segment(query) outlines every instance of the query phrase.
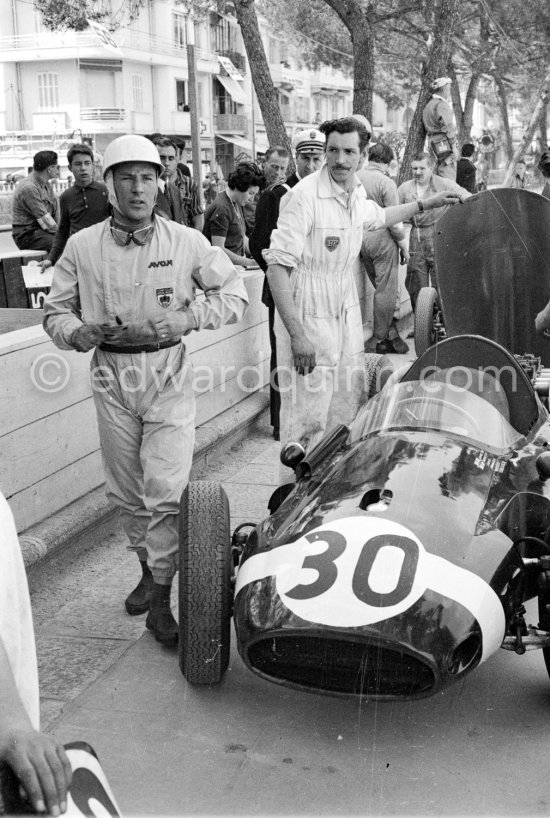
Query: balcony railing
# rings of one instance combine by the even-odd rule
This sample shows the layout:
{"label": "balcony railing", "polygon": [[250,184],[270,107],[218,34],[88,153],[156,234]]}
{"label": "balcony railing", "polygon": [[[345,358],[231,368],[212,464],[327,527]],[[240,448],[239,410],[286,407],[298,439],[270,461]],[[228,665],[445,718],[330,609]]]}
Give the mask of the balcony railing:
{"label": "balcony railing", "polygon": [[217,114],[215,117],[215,127],[218,131],[233,132],[231,133],[239,132],[243,133],[246,132],[247,124],[247,119],[245,116],[236,114]]}
{"label": "balcony railing", "polygon": [[126,111],[124,108],[112,107],[102,107],[100,108],[89,107],[80,109],[80,117],[81,121],[123,121],[126,117]]}
{"label": "balcony railing", "polygon": [[[88,30],[80,32],[73,31],[47,32],[0,37],[0,54],[10,50],[36,49],[85,48],[92,48],[96,47],[103,50],[100,40],[93,32]],[[176,45],[172,39],[154,36],[141,32],[136,32],[128,29],[115,31],[111,35],[117,45],[122,49],[130,49],[146,53],[155,53],[170,56],[186,57],[186,46]],[[206,49],[196,48],[196,58],[217,63],[217,55]],[[113,57],[117,56],[113,51]]]}

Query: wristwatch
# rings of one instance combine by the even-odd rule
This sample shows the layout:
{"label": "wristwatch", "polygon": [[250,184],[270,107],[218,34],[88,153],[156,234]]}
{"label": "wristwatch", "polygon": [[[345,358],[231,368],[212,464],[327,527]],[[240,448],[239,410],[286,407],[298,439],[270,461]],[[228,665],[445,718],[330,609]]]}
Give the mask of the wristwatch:
{"label": "wristwatch", "polygon": [[418,212],[420,213],[424,212],[424,205],[422,201],[423,200],[417,200]]}

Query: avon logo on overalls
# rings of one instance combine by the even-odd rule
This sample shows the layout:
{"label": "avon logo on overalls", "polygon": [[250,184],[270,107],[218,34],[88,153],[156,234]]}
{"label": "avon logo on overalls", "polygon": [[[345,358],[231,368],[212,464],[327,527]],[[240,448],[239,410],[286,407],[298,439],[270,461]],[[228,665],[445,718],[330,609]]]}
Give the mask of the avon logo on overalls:
{"label": "avon logo on overalls", "polygon": [[149,265],[148,264],[148,269],[153,268],[172,266],[173,266],[173,264],[172,260],[161,260],[157,261],[151,261]]}
{"label": "avon logo on overalls", "polygon": [[328,250],[332,252],[338,247],[340,242],[340,238],[336,236],[329,236],[325,238],[325,245]]}
{"label": "avon logo on overalls", "polygon": [[167,308],[172,303],[173,297],[173,287],[166,287],[164,288],[156,288],[156,295],[157,301],[161,307]]}

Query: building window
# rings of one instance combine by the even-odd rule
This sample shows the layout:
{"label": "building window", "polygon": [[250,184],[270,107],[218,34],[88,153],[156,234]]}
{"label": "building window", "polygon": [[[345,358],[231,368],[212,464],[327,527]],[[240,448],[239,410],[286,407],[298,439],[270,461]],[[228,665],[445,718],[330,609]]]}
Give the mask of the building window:
{"label": "building window", "polygon": [[143,99],[142,76],[138,74],[132,74],[133,108],[134,112],[143,112]]}
{"label": "building window", "polygon": [[174,44],[177,48],[185,48],[187,43],[187,19],[184,14],[177,12],[172,12]]}
{"label": "building window", "polygon": [[323,121],[323,99],[322,95],[318,94],[313,94],[313,103],[314,115],[313,121],[316,125]]}
{"label": "building window", "polygon": [[218,79],[214,77],[214,98],[213,100],[214,114],[219,115],[232,114],[236,114],[237,110],[236,104],[233,102],[232,98]]}
{"label": "building window", "polygon": [[331,114],[334,119],[339,118],[340,102],[340,98],[337,96],[332,96],[331,101]]}
{"label": "building window", "polygon": [[215,52],[222,53],[236,50],[236,38],[235,27],[231,25],[227,19],[220,16],[216,13],[212,13],[211,18],[211,47]]}
{"label": "building window", "polygon": [[195,46],[200,49],[205,48],[205,30],[203,24],[199,21],[194,21],[194,30]]}
{"label": "building window", "polygon": [[269,37],[269,62],[273,64],[277,64],[280,60],[280,55],[279,42],[273,38]]}
{"label": "building window", "polygon": [[123,108],[122,71],[122,62],[117,60],[98,60],[82,58],[80,62],[80,92],[81,106],[85,108]]}
{"label": "building window", "polygon": [[308,97],[297,96],[295,100],[296,110],[296,117],[297,121],[302,123],[306,123],[310,122],[310,102]]}
{"label": "building window", "polygon": [[189,111],[189,102],[187,82],[182,80],[176,80],[176,95],[177,111],[181,112],[185,112]]}
{"label": "building window", "polygon": [[58,74],[50,72],[45,72],[37,74],[38,80],[39,102],[39,108],[42,110],[53,110],[57,109],[59,105],[58,88]]}

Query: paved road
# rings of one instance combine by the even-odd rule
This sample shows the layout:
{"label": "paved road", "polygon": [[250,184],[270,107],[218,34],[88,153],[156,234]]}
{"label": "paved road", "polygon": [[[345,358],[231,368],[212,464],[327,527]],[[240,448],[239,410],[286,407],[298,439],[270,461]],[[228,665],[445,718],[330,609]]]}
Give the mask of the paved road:
{"label": "paved road", "polygon": [[[33,579],[33,599],[41,675],[43,719],[47,729],[64,741],[84,738],[94,745],[106,769],[125,815],[309,815],[547,815],[550,809],[550,785],[547,771],[550,724],[550,683],[538,652],[521,657],[503,651],[452,689],[424,701],[381,703],[337,699],[297,692],[258,679],[245,668],[233,645],[229,672],[218,688],[190,688],[179,671],[175,653],[158,645],[144,629],[144,617],[130,618],[124,614],[121,601],[136,577],[135,556],[125,554],[121,533],[116,528],[110,537],[73,563],[69,557]],[[277,474],[277,450],[265,421],[246,442],[204,471],[202,478],[221,481],[229,494],[235,524],[246,518],[260,519]]]}

